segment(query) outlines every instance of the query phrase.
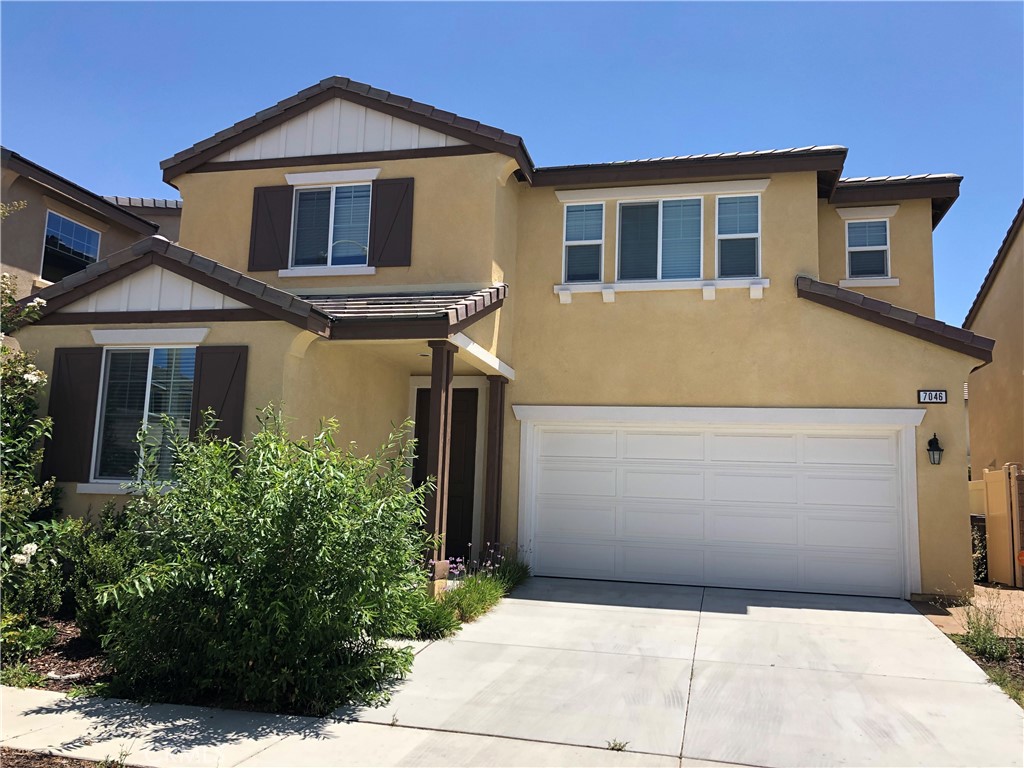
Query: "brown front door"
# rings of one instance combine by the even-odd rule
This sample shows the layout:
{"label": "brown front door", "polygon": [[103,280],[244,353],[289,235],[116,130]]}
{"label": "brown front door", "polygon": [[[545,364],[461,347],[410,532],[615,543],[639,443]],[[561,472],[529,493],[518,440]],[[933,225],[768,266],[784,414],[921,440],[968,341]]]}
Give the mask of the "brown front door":
{"label": "brown front door", "polygon": [[[473,513],[475,490],[475,461],[476,453],[478,389],[455,388],[452,397],[452,407],[447,519],[445,541],[445,551],[448,558],[470,558],[470,543],[473,539]],[[426,446],[430,428],[430,390],[421,388],[416,394],[415,435],[417,440],[418,454],[413,466],[413,482],[418,485],[426,480],[425,456],[419,455],[420,447]]]}

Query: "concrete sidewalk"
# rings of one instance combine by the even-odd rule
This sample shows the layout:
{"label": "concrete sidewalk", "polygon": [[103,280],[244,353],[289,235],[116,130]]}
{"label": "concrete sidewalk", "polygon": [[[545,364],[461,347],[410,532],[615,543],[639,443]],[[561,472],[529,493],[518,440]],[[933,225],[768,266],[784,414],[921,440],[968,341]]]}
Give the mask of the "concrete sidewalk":
{"label": "concrete sidewalk", "polygon": [[4,747],[59,754],[88,760],[123,759],[128,765],[161,767],[216,766],[481,766],[699,766],[705,763],[650,755],[386,725],[158,704],[145,706],[120,700],[88,698],[70,699],[58,692],[3,687],[0,732]]}

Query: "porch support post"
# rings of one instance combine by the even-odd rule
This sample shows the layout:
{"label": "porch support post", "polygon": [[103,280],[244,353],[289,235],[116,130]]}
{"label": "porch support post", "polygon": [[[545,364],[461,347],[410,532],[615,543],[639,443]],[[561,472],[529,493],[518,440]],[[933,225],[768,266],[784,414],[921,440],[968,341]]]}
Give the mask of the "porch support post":
{"label": "porch support post", "polygon": [[428,445],[426,455],[426,475],[435,478],[436,488],[427,500],[427,529],[430,534],[440,536],[442,540],[431,555],[435,563],[432,574],[432,591],[436,591],[439,583],[442,589],[448,575],[444,537],[446,533],[451,426],[451,405],[454,355],[458,348],[447,340],[432,340],[427,343],[432,352]]}
{"label": "porch support post", "polygon": [[493,544],[500,540],[500,526],[505,400],[507,378],[499,375],[487,375],[489,385],[487,411],[487,426],[485,452],[485,482],[483,504],[483,529],[484,541]]}

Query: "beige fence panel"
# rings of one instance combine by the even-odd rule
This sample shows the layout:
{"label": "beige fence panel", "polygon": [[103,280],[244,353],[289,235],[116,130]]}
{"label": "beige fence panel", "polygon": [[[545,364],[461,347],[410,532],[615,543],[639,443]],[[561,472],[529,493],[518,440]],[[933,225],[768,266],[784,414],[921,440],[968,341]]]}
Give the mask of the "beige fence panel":
{"label": "beige fence panel", "polygon": [[1022,533],[1024,526],[1024,513],[1021,508],[1024,489],[1024,476],[1019,465],[1009,464],[998,470],[985,470],[983,478],[989,577],[990,581],[1013,586],[1024,586],[1024,570],[1018,560],[1018,555],[1024,548]]}

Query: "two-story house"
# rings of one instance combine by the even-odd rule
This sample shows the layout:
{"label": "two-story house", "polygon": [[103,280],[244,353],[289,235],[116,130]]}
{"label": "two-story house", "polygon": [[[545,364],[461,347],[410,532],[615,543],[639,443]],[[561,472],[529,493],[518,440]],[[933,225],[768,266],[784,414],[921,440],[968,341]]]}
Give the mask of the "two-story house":
{"label": "two-story house", "polygon": [[[370,451],[402,420],[414,416],[420,452],[413,476],[438,478],[427,525],[445,536],[447,556],[463,556],[494,540],[517,545],[538,575],[892,596],[963,591],[972,583],[963,412],[941,396],[959,391],[971,370],[991,360],[992,341],[933,319],[932,231],[958,196],[960,176],[940,175],[841,179],[847,149],[831,146],[545,168],[535,167],[521,137],[345,78],[329,78],[163,161],[164,177],[184,199],[179,246],[154,237],[39,292],[48,302],[43,319],[18,334],[52,374],[47,405],[56,423],[45,470],[62,481],[65,507],[78,514],[112,496],[138,471],[135,431],[167,412],[185,432],[208,405],[220,413],[222,434],[240,437],[256,428],[257,409],[273,401],[285,410],[295,434],[310,434],[323,416],[339,418],[345,438]],[[945,450],[928,457],[933,434]]]}
{"label": "two-story house", "polygon": [[180,201],[131,198],[102,197],[7,148],[0,148],[0,166],[2,170],[0,197],[6,204],[23,203],[24,207],[14,212],[3,222],[0,243],[0,260],[3,270],[17,278],[20,297],[59,280],[129,246],[141,238],[157,234],[176,241],[181,209]]}

